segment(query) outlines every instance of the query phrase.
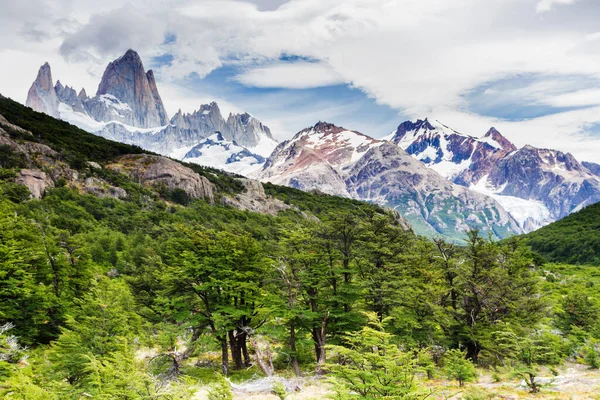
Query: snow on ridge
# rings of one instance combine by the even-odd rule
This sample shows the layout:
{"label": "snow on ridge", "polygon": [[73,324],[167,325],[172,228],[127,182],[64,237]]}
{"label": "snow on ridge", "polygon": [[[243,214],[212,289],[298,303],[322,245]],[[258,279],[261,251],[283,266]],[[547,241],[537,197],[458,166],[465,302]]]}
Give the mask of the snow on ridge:
{"label": "snow on ridge", "polygon": [[97,121],[88,115],[88,114],[75,111],[70,105],[60,102],[59,105],[59,113],[61,119],[74,125],[90,133],[98,132],[104,129],[108,125],[113,124],[120,125],[128,131],[134,133],[138,132],[140,133],[157,134],[169,125],[151,128],[140,128],[125,124],[119,121],[111,120],[113,121],[101,122]]}
{"label": "snow on ridge", "polygon": [[470,186],[469,189],[493,198],[513,217],[526,232],[533,230],[553,222],[550,211],[541,201],[528,199],[523,199],[518,197],[502,195],[500,194],[505,187],[497,188],[489,184],[488,179],[489,175],[485,175],[480,179],[478,183]]}
{"label": "snow on ridge", "polygon": [[126,103],[122,102],[113,95],[109,94],[103,94],[99,96],[99,98],[105,105],[112,108],[116,110],[125,111],[132,111],[131,107]]}

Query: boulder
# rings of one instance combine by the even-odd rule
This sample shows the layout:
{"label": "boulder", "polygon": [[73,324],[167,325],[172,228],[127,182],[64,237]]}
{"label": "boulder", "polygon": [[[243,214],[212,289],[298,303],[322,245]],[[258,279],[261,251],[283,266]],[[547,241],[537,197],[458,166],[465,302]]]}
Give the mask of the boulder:
{"label": "boulder", "polygon": [[54,183],[52,181],[45,172],[35,169],[22,169],[16,179],[16,183],[24,185],[29,189],[32,198],[41,199],[45,192],[47,188],[51,188],[54,187]]}

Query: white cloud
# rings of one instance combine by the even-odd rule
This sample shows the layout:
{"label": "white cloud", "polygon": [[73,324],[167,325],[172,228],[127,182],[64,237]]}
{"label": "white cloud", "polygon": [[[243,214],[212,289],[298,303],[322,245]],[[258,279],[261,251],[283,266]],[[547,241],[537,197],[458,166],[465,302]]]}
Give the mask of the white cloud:
{"label": "white cloud", "polygon": [[323,63],[301,62],[287,62],[285,63],[278,63],[249,70],[242,74],[236,76],[234,79],[247,86],[262,88],[281,88],[300,89],[313,88],[340,84],[344,82],[343,78],[329,66]]}
{"label": "white cloud", "polygon": [[547,12],[552,10],[555,4],[556,5],[568,5],[573,4],[578,0],[540,0],[537,5],[535,10],[539,13]]}

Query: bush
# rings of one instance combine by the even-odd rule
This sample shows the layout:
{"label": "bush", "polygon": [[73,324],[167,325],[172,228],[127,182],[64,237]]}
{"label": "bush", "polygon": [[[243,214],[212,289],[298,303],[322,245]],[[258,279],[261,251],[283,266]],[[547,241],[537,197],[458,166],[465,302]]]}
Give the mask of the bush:
{"label": "bush", "polygon": [[277,381],[273,386],[273,392],[280,400],[284,400],[287,396],[287,393],[283,384],[279,381]]}
{"label": "bush", "polygon": [[464,382],[469,382],[473,380],[477,377],[476,369],[471,361],[467,359],[465,353],[458,349],[451,349],[453,350],[448,350],[444,356],[444,369],[449,379],[453,379],[458,381],[460,386],[464,386]]}
{"label": "bush", "polygon": [[584,355],[584,360],[585,364],[589,366],[592,369],[600,369],[600,355],[596,346],[595,343],[590,343],[584,347],[583,351]]}
{"label": "bush", "polygon": [[15,203],[21,203],[30,199],[31,194],[29,190],[26,186],[20,184],[12,183],[6,183],[1,186],[1,194],[11,201]]}
{"label": "bush", "polygon": [[224,376],[220,374],[216,374],[216,380],[210,386],[208,393],[208,400],[232,400],[233,396],[230,385]]}

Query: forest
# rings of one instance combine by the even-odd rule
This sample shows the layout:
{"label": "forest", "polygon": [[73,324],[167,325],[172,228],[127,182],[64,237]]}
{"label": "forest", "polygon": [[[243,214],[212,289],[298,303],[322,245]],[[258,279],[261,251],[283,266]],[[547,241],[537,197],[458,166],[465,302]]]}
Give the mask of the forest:
{"label": "forest", "polygon": [[[426,382],[442,377],[455,382],[463,392],[482,370],[500,378],[522,381],[529,392],[545,391],[545,381],[539,379],[542,371],[553,371],[565,362],[576,362],[594,369],[600,368],[598,277],[593,267],[550,264],[531,248],[527,236],[497,242],[472,230],[462,245],[415,236],[396,213],[371,204],[266,184],[266,193],[294,207],[273,216],[238,210],[229,206],[148,189],[123,175],[91,168],[87,161],[102,162],[137,149],[96,138],[65,124],[0,99],[0,111],[8,120],[31,131],[38,142],[54,147],[82,176],[101,176],[128,192],[127,200],[84,194],[64,182],[47,191],[41,200],[30,199],[27,188],[13,182],[24,160],[4,145],[0,152],[0,397],[14,399],[193,399],[199,385],[209,385],[208,399],[232,399],[230,382],[241,382],[254,377],[317,377],[329,385],[329,397],[337,399],[426,399],[437,394]],[[234,176],[197,167],[224,192],[241,190]],[[276,384],[272,390],[281,398],[287,397],[286,388]],[[23,139],[23,133],[12,131],[11,137]]]}

